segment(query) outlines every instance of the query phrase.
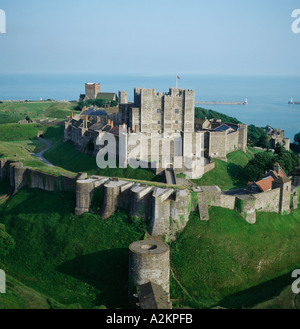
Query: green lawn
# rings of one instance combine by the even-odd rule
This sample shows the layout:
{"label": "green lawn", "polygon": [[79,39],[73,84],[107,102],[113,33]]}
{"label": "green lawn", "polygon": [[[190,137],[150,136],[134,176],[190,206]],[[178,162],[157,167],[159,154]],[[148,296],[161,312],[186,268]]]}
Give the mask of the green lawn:
{"label": "green lawn", "polygon": [[1,124],[0,127],[0,141],[5,141],[9,142],[14,141],[20,141],[24,140],[33,139],[37,137],[39,131],[41,131],[45,132],[47,128],[46,127],[41,125],[42,124],[25,124],[23,125],[12,123],[8,124]]}
{"label": "green lawn", "polygon": [[248,182],[244,168],[247,164],[254,156],[255,153],[261,152],[262,151],[251,148],[248,148],[247,152],[237,151],[231,153],[227,155],[228,163],[217,159],[212,159],[215,163],[215,169],[205,174],[201,179],[193,180],[193,182],[200,186],[217,185],[223,190],[228,190],[242,187],[246,186]]}
{"label": "green lawn", "polygon": [[187,297],[172,278],[171,285],[171,294],[173,298],[180,299],[179,305],[203,308],[219,306],[227,308],[251,308],[280,295],[283,290],[292,283],[291,272],[300,267],[300,209],[296,210],[290,215],[284,216],[274,213],[258,213],[256,225],[249,225],[237,212],[221,208],[210,208],[210,222],[201,222],[197,213],[192,213],[188,224],[185,230],[171,246],[171,265],[177,278],[190,294],[191,298]]}
{"label": "green lawn", "polygon": [[0,268],[4,269],[9,277],[8,294],[0,296],[0,308],[18,307],[25,308],[36,307],[40,303],[42,307],[47,307],[68,308],[94,308],[104,305],[110,308],[128,308],[127,295],[129,244],[143,238],[145,231],[145,224],[133,223],[124,211],[119,211],[109,219],[104,221],[96,214],[73,215],[75,204],[75,195],[71,193],[55,193],[38,190],[23,189],[12,198],[4,204],[0,205],[0,222],[5,224],[7,230],[12,236],[16,243],[16,248],[6,257],[0,258]]}
{"label": "green lawn", "polygon": [[0,124],[5,123],[16,123],[20,120],[26,119],[26,117],[30,117],[32,119],[55,118],[59,119],[63,119],[74,111],[76,104],[71,103],[67,102],[12,102],[5,102],[0,104]]}
{"label": "green lawn", "polygon": [[[77,151],[75,146],[70,142],[63,143],[61,136],[61,139],[57,140],[53,145],[48,151],[44,153],[45,158],[49,161],[55,165],[63,168],[66,170],[74,172],[86,172],[90,175],[100,175],[110,177],[128,178],[133,179],[147,181],[156,181],[161,182],[163,178],[155,175],[153,171],[149,169],[144,169],[140,168],[136,169],[129,167],[125,169],[119,168],[111,168],[101,169],[97,167],[96,159],[90,155],[81,153],[82,152]],[[48,139],[47,134],[44,138]]]}

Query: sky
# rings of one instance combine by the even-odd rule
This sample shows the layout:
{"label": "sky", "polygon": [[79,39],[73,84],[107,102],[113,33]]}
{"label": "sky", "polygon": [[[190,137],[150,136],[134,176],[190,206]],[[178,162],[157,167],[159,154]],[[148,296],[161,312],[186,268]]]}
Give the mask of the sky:
{"label": "sky", "polygon": [[0,8],[6,12],[7,34],[0,34],[0,73],[76,73],[143,74],[154,75],[180,73],[239,75],[300,75],[300,34],[293,33],[291,27],[294,20],[291,16],[294,9],[300,8],[300,1],[294,0],[175,0],[0,0]]}

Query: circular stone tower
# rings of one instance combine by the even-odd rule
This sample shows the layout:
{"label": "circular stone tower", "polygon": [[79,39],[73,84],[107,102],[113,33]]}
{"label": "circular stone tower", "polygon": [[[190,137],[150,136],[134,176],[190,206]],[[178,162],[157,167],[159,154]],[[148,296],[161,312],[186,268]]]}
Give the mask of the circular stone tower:
{"label": "circular stone tower", "polygon": [[145,240],[141,241],[135,242],[130,245],[129,274],[131,280],[134,280],[135,284],[139,286],[151,282],[161,286],[165,292],[169,295],[170,265],[170,253],[169,246],[163,242],[152,240]]}

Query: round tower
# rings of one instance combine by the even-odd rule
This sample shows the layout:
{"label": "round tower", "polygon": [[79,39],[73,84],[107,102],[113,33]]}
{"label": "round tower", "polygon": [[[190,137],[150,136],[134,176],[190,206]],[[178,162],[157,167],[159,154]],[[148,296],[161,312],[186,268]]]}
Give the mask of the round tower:
{"label": "round tower", "polygon": [[169,295],[170,265],[170,253],[169,246],[161,241],[149,240],[145,240],[132,243],[129,248],[130,249],[129,268],[129,274],[130,280],[134,281],[135,285],[140,286],[150,282],[154,283],[161,286],[165,292]]}

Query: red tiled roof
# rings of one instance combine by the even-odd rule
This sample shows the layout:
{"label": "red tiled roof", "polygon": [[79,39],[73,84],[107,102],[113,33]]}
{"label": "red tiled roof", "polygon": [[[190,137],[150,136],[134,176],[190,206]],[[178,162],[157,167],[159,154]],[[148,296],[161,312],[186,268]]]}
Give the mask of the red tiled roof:
{"label": "red tiled roof", "polygon": [[275,179],[271,176],[270,176],[268,177],[267,177],[257,182],[256,183],[263,192],[267,191],[272,189],[272,183],[274,180]]}

